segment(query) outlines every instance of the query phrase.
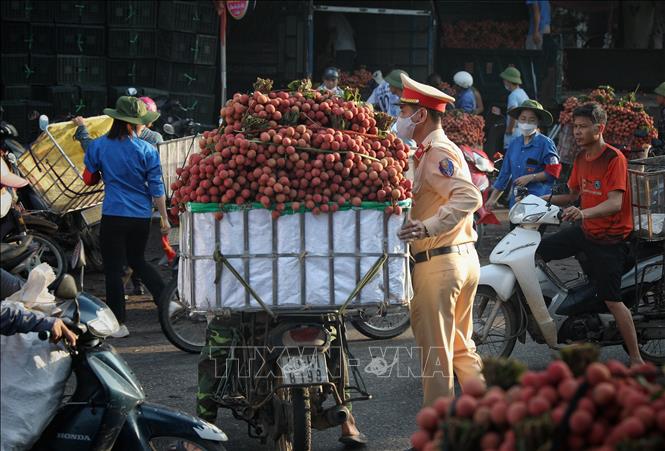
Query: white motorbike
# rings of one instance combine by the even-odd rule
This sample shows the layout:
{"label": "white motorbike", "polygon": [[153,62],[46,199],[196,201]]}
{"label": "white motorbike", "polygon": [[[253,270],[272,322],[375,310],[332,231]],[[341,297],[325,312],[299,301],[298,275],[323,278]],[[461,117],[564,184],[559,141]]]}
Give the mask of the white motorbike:
{"label": "white motorbike", "polygon": [[[541,241],[541,226],[561,224],[561,209],[534,195],[527,195],[511,209],[509,216],[511,222],[517,226],[496,245],[490,256],[490,264],[482,267],[477,295],[474,301],[474,339],[480,356],[510,356],[517,339],[525,343],[527,331],[536,343],[545,343],[554,350],[573,342],[592,342],[602,346],[624,344],[621,336],[604,302],[596,297],[596,287],[582,275],[573,281],[563,282],[543,260],[536,259],[536,251]],[[664,276],[665,248],[663,242],[641,242],[639,246],[632,246],[638,251],[638,258],[629,257],[621,283],[622,301],[632,310],[641,353],[644,359],[659,364],[665,364],[665,287]]]}

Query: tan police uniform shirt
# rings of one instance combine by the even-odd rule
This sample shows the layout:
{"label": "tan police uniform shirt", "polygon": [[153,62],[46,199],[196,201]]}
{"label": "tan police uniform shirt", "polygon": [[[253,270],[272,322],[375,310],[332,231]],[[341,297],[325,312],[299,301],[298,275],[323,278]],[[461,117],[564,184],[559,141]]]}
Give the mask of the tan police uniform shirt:
{"label": "tan police uniform shirt", "polygon": [[473,214],[482,204],[482,195],[476,186],[472,183],[469,169],[462,152],[445,134],[442,129],[437,129],[429,134],[422,143],[424,151],[419,159],[414,157],[415,166],[414,187],[414,203],[411,210],[411,219],[423,221],[430,237],[412,242],[411,246],[413,255],[426,250],[476,241],[477,235],[473,227]]}

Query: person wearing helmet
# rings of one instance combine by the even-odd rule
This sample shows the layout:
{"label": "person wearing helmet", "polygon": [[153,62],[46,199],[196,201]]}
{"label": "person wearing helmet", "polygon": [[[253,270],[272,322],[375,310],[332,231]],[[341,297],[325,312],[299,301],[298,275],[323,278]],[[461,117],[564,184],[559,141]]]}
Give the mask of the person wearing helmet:
{"label": "person wearing helmet", "polygon": [[474,92],[472,88],[473,83],[473,79],[471,74],[465,71],[459,71],[454,75],[453,80],[455,84],[461,89],[458,93],[455,103],[456,108],[470,114],[474,114],[477,106]]}
{"label": "person wearing helmet", "polygon": [[321,92],[333,93],[331,94],[338,96],[343,96],[343,90],[338,86],[339,78],[339,72],[336,68],[332,67],[327,67],[324,72],[322,77],[323,83],[318,87]]}
{"label": "person wearing helmet", "polygon": [[[529,98],[526,92],[521,87],[522,81],[520,72],[517,68],[510,66],[503,71],[499,75],[503,82],[505,88],[509,93],[507,101],[507,112],[522,105]],[[510,114],[506,114],[506,129],[504,137],[504,149],[507,149],[512,140],[520,136],[520,132],[516,125],[516,120]]]}

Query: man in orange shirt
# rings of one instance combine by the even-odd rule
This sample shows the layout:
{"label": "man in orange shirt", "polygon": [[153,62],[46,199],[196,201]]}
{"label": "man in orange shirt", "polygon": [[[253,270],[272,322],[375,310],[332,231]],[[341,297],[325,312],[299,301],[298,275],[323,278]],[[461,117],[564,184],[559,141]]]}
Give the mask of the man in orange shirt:
{"label": "man in orange shirt", "polygon": [[612,314],[629,352],[631,364],[643,363],[638,346],[635,328],[630,311],[621,301],[620,287],[624,264],[628,254],[628,249],[625,240],[633,229],[626,157],[615,148],[605,143],[602,136],[608,116],[598,103],[588,103],[574,110],[573,115],[574,139],[581,150],[576,159],[568,183],[570,194],[552,196],[552,204],[564,206],[580,200],[580,207],[569,206],[564,210],[563,219],[571,222],[580,221],[579,225],[566,228],[551,236],[544,238],[537,252],[546,261],[566,258],[583,251],[589,261],[588,274],[597,287],[597,296],[604,301]]}

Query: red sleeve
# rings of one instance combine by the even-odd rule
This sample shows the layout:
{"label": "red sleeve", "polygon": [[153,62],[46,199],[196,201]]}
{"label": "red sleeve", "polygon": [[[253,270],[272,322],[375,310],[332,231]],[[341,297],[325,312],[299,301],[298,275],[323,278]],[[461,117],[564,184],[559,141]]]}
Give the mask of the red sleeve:
{"label": "red sleeve", "polygon": [[88,169],[87,166],[84,170],[83,176],[83,180],[85,184],[89,186],[93,186],[97,184],[101,179],[101,174],[98,172],[91,173]]}
{"label": "red sleeve", "polygon": [[580,187],[578,173],[578,161],[580,160],[575,160],[568,182],[568,188],[572,191],[580,191]]}
{"label": "red sleeve", "polygon": [[552,176],[557,179],[559,178],[562,168],[561,164],[546,164],[545,167],[545,173],[546,173]]}
{"label": "red sleeve", "polygon": [[619,155],[611,161],[608,167],[608,171],[606,175],[606,192],[608,193],[612,191],[626,191],[627,187],[627,180],[628,176],[627,169],[627,160],[622,156]]}

